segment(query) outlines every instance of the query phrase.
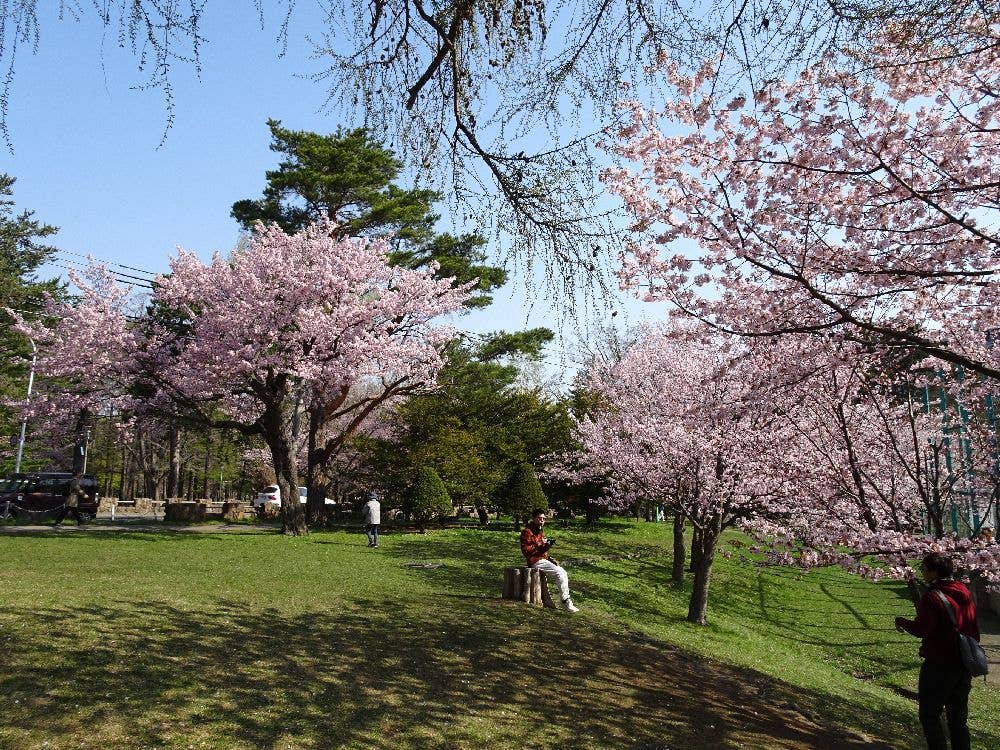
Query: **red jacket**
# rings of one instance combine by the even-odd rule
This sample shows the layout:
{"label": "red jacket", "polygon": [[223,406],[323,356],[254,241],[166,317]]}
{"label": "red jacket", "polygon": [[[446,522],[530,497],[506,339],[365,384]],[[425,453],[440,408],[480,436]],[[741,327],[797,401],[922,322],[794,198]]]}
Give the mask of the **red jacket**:
{"label": "red jacket", "polygon": [[954,611],[959,631],[979,641],[980,637],[975,605],[969,589],[960,582],[949,579],[940,579],[932,583],[917,605],[917,614],[914,620],[897,617],[897,624],[912,635],[922,638],[920,654],[927,661],[945,664],[961,663],[953,624],[944,604],[935,592],[939,590],[948,598]]}
{"label": "red jacket", "polygon": [[520,541],[522,553],[526,559],[529,566],[542,559],[548,558],[548,545],[541,528],[535,532],[530,525],[526,525],[521,533]]}

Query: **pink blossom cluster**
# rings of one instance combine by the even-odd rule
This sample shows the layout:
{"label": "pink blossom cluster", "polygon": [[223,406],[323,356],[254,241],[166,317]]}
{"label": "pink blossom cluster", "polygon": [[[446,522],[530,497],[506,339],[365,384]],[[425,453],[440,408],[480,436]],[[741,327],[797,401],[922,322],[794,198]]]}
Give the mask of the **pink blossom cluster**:
{"label": "pink blossom cluster", "polygon": [[289,236],[275,226],[259,227],[244,247],[227,259],[218,255],[206,266],[194,254],[181,251],[171,264],[171,273],[157,281],[153,304],[180,311],[192,321],[190,332],[179,338],[169,326],[155,324],[145,331],[152,341],[145,348],[149,365],[171,388],[196,400],[225,393],[235,397],[233,411],[254,408],[259,387],[280,374],[331,393],[367,380],[431,380],[441,364],[439,347],[454,335],[451,327],[430,325],[433,319],[460,309],[468,288],[454,288],[448,280],[434,280],[431,269],[418,271],[391,266],[387,261],[388,245],[384,240],[330,239],[329,228],[321,223]]}
{"label": "pink blossom cluster", "polygon": [[[1000,470],[995,403],[1000,370],[998,283],[1000,242],[1000,23],[984,15],[961,28],[961,44],[916,38],[904,29],[890,27],[875,50],[852,59],[828,56],[788,79],[761,82],[745,94],[720,99],[713,62],[688,76],[668,59],[659,60],[669,99],[657,110],[632,100],[619,103],[626,124],[609,134],[608,150],[624,162],[602,176],[631,214],[633,238],[621,252],[620,284],[649,300],[669,300],[684,314],[706,325],[696,337],[675,327],[650,334],[632,353],[595,371],[593,383],[608,410],[579,428],[592,460],[614,475],[612,491],[620,500],[641,492],[689,508],[694,492],[762,538],[770,560],[809,566],[837,563],[872,577],[907,575],[909,561],[934,548],[952,551],[963,568],[1000,583],[1000,552],[995,544],[968,539],[984,517],[995,516]],[[713,455],[718,469],[716,481],[704,465]]]}
{"label": "pink blossom cluster", "polygon": [[83,295],[76,302],[50,304],[53,327],[21,325],[40,345],[38,368],[51,386],[39,396],[37,408],[77,415],[81,408],[130,414],[188,411],[209,423],[263,435],[274,455],[277,442],[286,454],[294,438],[291,426],[296,408],[319,404],[380,397],[401,386],[432,382],[442,363],[440,350],[453,337],[453,328],[437,323],[442,316],[460,310],[471,285],[458,286],[432,277],[435,269],[411,270],[390,265],[386,240],[331,239],[330,227],[321,222],[291,236],[274,227],[259,226],[244,245],[227,258],[217,254],[208,265],[181,249],[171,261],[171,272],[156,279],[145,313],[130,317],[130,291],[119,287],[103,269],[93,266],[87,279],[73,278]]}
{"label": "pink blossom cluster", "polygon": [[697,526],[715,524],[720,529],[753,519],[790,491],[792,485],[778,469],[784,444],[782,426],[770,401],[760,398],[755,390],[757,361],[735,355],[712,342],[696,339],[690,330],[674,327],[648,328],[641,341],[616,362],[597,363],[590,373],[589,386],[604,407],[596,414],[578,421],[578,436],[588,457],[583,469],[590,476],[602,470],[607,476],[608,494],[604,501],[623,508],[643,499],[661,502],[682,513]]}
{"label": "pink blossom cluster", "polygon": [[965,30],[979,37],[959,54],[950,47],[888,36],[860,70],[852,70],[844,58],[824,58],[792,79],[762,82],[748,95],[719,101],[711,65],[689,77],[665,59],[661,68],[670,96],[656,111],[631,100],[619,103],[627,124],[611,134],[606,149],[632,165],[608,169],[602,179],[625,201],[635,235],[622,252],[621,284],[649,299],[665,299],[723,329],[753,335],[808,331],[857,336],[863,331],[1000,378],[1000,348],[993,347],[987,333],[1000,327],[997,275],[1000,259],[1000,26],[994,18]]}

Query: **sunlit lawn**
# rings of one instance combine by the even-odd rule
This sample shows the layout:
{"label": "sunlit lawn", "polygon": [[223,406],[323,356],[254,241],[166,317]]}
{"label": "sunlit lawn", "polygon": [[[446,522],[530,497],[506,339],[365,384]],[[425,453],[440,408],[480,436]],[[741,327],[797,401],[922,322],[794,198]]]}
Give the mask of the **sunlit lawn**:
{"label": "sunlit lawn", "polygon": [[[5,574],[0,580],[0,748],[595,748],[825,748],[920,747],[915,703],[905,695],[916,688],[917,642],[892,630],[892,617],[913,611],[900,586],[873,585],[828,569],[800,578],[792,571],[720,559],[713,582],[709,627],[686,624],[686,593],[669,587],[669,526],[662,524],[607,523],[599,533],[551,527],[582,612],[576,616],[498,600],[502,567],[519,561],[513,531],[449,530],[418,534],[385,533],[380,549],[370,551],[360,533],[321,532],[296,540],[246,527],[232,533],[76,531],[0,534]],[[1000,747],[1000,691],[979,681],[973,689],[973,722],[979,748]],[[406,567],[427,561],[441,564],[435,568]]]}

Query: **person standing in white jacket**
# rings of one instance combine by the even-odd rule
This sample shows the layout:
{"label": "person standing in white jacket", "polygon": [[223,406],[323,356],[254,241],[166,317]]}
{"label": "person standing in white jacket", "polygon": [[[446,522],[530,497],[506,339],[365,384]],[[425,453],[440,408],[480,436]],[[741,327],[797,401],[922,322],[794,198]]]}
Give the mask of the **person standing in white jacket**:
{"label": "person standing in white jacket", "polygon": [[362,509],[362,519],[365,526],[365,531],[368,537],[368,547],[378,547],[378,543],[380,519],[380,504],[374,492],[369,495],[369,499]]}

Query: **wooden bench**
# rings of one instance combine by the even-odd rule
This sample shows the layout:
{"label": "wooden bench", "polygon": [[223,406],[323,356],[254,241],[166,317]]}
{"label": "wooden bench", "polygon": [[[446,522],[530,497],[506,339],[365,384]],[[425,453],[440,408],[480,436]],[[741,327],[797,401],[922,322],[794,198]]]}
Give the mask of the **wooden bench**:
{"label": "wooden bench", "polygon": [[504,571],[502,594],[503,599],[519,600],[532,605],[554,608],[555,605],[549,593],[545,574],[540,570],[528,567],[506,567]]}

